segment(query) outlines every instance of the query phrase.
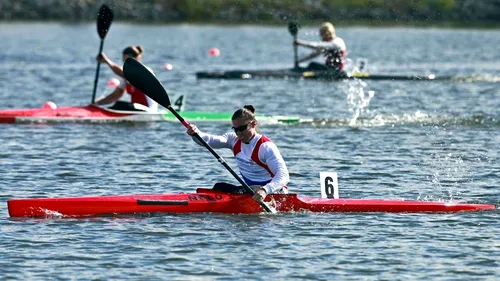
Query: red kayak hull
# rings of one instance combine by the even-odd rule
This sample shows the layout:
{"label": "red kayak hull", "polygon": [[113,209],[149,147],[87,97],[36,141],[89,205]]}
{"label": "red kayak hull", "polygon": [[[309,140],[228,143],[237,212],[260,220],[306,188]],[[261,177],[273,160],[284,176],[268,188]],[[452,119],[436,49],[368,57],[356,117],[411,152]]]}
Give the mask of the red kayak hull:
{"label": "red kayak hull", "polygon": [[45,122],[75,122],[96,121],[121,120],[142,121],[140,120],[149,121],[162,120],[162,114],[155,114],[137,111],[120,111],[109,109],[95,105],[89,105],[85,106],[61,107],[52,108],[48,107],[26,109],[0,110],[0,123],[22,123]]}
{"label": "red kayak hull", "polygon": [[[87,217],[108,215],[150,213],[197,213],[201,212],[214,213],[249,214],[263,212],[262,208],[247,194],[229,194],[199,188],[196,193],[153,195],[128,195],[56,198],[14,199],[7,201],[10,217]],[[367,199],[335,199],[305,198],[292,194],[283,195],[275,194],[265,199],[280,212],[299,212],[303,211],[316,212],[378,212],[401,213],[429,213],[440,212],[444,213],[494,210],[496,206],[487,204],[473,204],[438,202]]]}

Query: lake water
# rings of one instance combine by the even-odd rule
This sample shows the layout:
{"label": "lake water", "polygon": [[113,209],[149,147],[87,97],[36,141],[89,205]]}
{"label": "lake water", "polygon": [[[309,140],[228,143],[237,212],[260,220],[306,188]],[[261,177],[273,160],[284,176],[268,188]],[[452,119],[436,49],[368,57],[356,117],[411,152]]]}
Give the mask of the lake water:
{"label": "lake water", "polygon": [[[268,215],[179,214],[78,219],[10,219],[5,202],[10,198],[191,192],[197,187],[209,187],[216,181],[236,182],[208,151],[192,142],[179,122],[148,124],[22,124],[0,126],[0,280],[402,280],[498,280],[500,273],[500,212],[444,214],[312,214],[308,213]],[[288,165],[291,177],[290,190],[305,196],[319,196],[319,171],[338,171],[341,197],[447,201],[500,204],[498,181],[500,174],[500,83],[483,82],[361,81],[335,82],[271,80],[240,81],[196,80],[195,71],[235,69],[271,69],[293,67],[292,39],[285,27],[164,25],[137,25],[114,23],[105,41],[104,50],[115,61],[120,62],[122,49],[129,45],[142,45],[145,49],[143,62],[152,68],[171,96],[187,95],[186,110],[232,112],[246,103],[255,105],[258,113],[301,116],[316,121],[293,125],[266,125],[259,128],[278,145]],[[5,24],[0,24],[0,37],[4,41],[0,63],[0,96],[3,109],[38,107],[50,99],[60,105],[86,105],[91,99],[99,40],[94,24]],[[500,76],[500,31],[396,28],[353,28],[338,28],[337,33],[347,42],[352,68],[363,58],[372,73]],[[113,90],[105,84],[114,77],[109,68],[102,66],[97,94],[101,96]],[[230,130],[230,124],[203,124],[198,125],[202,131],[220,134]],[[317,40],[316,29],[306,28],[299,31],[299,38]],[[220,57],[209,57],[208,50],[213,47],[221,49]],[[231,151],[219,151],[234,168]],[[162,69],[165,63],[173,64],[173,71]]]}

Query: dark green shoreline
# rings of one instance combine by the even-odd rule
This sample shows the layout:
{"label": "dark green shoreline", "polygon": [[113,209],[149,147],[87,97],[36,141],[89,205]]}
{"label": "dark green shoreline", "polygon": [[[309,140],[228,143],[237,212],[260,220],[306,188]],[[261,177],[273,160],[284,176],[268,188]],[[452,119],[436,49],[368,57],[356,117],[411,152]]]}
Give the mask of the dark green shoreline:
{"label": "dark green shoreline", "polygon": [[52,21],[68,23],[94,22],[101,4],[106,4],[113,10],[116,22],[155,24],[178,24],[182,23],[220,25],[267,25],[276,26],[287,25],[289,21],[295,20],[303,26],[318,26],[321,22],[330,21],[337,26],[417,27],[474,28],[500,28],[500,0],[333,0],[50,0],[0,0],[0,22],[29,22]]}
{"label": "dark green shoreline", "polygon": [[[363,20],[352,20],[348,21],[343,21],[339,23],[331,22],[338,28],[356,27],[377,28],[425,28],[448,29],[464,29],[469,30],[473,29],[496,30],[500,29],[500,23],[494,22],[476,22],[472,24],[465,24],[462,22],[427,22],[423,23],[419,22],[403,22],[399,21],[395,22],[391,21],[379,22],[374,22]],[[256,26],[279,27],[287,28],[288,22],[268,22],[264,21],[243,23],[234,23],[223,21],[213,21],[209,22],[205,21],[195,21],[155,22],[149,22],[128,20],[130,21],[114,21],[114,23],[144,25],[164,26],[171,25],[179,25],[184,24],[202,26],[219,26],[223,27],[234,26]],[[0,20],[0,24],[58,24],[95,24],[95,21],[75,21],[53,20]],[[317,27],[322,22],[314,21],[308,21],[304,22],[298,22],[301,27]]]}

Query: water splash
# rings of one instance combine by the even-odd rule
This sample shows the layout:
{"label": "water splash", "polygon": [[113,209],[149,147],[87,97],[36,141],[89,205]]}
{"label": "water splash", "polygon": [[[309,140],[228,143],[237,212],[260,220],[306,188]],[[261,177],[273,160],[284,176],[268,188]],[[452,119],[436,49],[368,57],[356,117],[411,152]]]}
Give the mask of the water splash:
{"label": "water splash", "polygon": [[460,196],[463,190],[460,187],[464,186],[470,179],[469,179],[472,173],[468,168],[461,155],[452,153],[446,153],[442,154],[433,154],[430,158],[424,159],[425,164],[427,165],[430,173],[429,178],[435,190],[440,190],[446,193],[449,201],[453,201],[455,197]]}
{"label": "water splash", "polygon": [[[349,126],[357,125],[356,123],[358,119],[364,108],[368,107],[371,99],[374,96],[375,92],[370,90],[365,94],[365,88],[367,87],[367,83],[359,79],[345,81],[347,96],[348,111],[354,113],[349,122]],[[367,65],[367,59],[359,59],[355,62],[347,58],[345,66],[345,72],[353,74],[351,73],[357,72],[366,71]]]}
{"label": "water splash", "polygon": [[[440,128],[455,127],[485,127],[496,128],[500,127],[500,118],[483,115],[463,116],[452,116],[446,115],[440,116],[432,115],[419,111],[413,113],[395,114],[383,114],[381,113],[358,117],[356,120],[356,127],[380,127],[384,126],[399,127],[435,127],[436,129]],[[316,127],[320,126],[337,127],[352,126],[352,120],[347,118],[333,118],[329,119],[325,118],[314,118],[312,119],[301,119],[299,123],[301,125],[306,126],[310,125]]]}
{"label": "water splash", "polygon": [[375,93],[375,92],[370,90],[366,94],[364,88],[368,85],[364,81],[360,80],[351,80],[347,82],[348,87],[347,92],[347,103],[349,112],[354,113],[349,122],[349,125],[352,126],[356,125],[357,120],[360,115],[363,111],[369,104]]}

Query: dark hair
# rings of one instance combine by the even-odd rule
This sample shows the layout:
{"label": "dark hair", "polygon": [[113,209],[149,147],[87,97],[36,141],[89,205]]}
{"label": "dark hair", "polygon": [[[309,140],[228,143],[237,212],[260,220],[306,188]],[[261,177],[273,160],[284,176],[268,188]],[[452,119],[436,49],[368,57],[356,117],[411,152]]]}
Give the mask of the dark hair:
{"label": "dark hair", "polygon": [[143,54],[143,49],[141,46],[137,45],[138,46],[130,46],[124,49],[122,53],[123,55],[127,55],[132,57],[135,58]]}
{"label": "dark hair", "polygon": [[233,120],[240,118],[241,118],[247,121],[251,121],[255,119],[255,107],[252,105],[246,105],[242,108],[241,108],[234,112],[232,119]]}

